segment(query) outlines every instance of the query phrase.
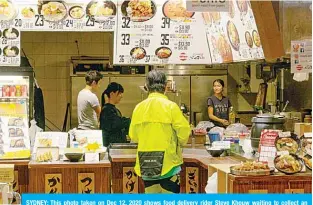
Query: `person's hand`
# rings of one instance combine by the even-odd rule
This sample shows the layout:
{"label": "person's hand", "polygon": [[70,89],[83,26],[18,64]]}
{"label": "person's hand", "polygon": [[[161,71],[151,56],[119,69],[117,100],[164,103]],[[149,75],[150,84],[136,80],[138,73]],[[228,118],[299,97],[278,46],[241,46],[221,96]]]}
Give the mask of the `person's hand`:
{"label": "person's hand", "polygon": [[221,122],[224,126],[228,126],[229,124],[230,123],[226,120],[222,120]]}

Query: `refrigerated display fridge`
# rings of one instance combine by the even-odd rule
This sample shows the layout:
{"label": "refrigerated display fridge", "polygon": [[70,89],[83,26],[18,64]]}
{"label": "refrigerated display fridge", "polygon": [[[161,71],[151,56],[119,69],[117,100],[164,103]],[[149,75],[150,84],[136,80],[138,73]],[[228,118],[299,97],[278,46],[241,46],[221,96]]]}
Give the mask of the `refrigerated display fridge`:
{"label": "refrigerated display fridge", "polygon": [[34,80],[34,73],[32,67],[28,66],[24,67],[0,67],[0,159],[25,159],[30,158],[30,146],[29,131],[28,131],[30,119],[33,119],[33,92],[34,88],[33,84]]}

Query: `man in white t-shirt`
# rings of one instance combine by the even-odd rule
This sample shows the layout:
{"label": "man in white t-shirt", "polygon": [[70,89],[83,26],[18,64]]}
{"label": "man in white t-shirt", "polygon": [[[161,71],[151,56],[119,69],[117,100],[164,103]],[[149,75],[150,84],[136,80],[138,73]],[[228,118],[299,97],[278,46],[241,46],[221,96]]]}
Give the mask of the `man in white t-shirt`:
{"label": "man in white t-shirt", "polygon": [[101,73],[97,71],[89,71],[86,75],[85,79],[86,81],[86,87],[82,90],[79,92],[77,100],[78,122],[78,129],[86,130],[95,129],[99,129],[99,125],[98,120],[100,115],[101,109],[99,101],[95,93],[99,88],[99,82],[103,77]]}

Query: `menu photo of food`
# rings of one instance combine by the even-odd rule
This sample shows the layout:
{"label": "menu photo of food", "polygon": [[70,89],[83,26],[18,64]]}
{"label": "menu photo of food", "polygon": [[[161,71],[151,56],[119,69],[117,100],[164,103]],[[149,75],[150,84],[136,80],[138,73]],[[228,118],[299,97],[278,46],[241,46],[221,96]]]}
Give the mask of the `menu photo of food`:
{"label": "menu photo of food", "polygon": [[255,29],[252,33],[253,41],[256,46],[259,47],[261,46],[261,42],[260,37],[257,31]]}
{"label": "menu photo of food", "polygon": [[181,0],[169,0],[165,2],[162,9],[163,11],[164,16],[169,18],[172,20],[184,20],[187,18],[191,18],[194,16],[195,12],[193,12],[187,11],[185,2]]}
{"label": "menu photo of food", "polygon": [[133,59],[139,60],[143,59],[146,55],[146,50],[144,48],[138,47],[134,47],[136,48],[131,49],[130,54]]}
{"label": "menu photo of food", "polygon": [[19,128],[9,128],[8,130],[10,139],[12,136],[13,138],[16,137],[24,137],[24,133],[23,129]]}
{"label": "menu photo of food", "polygon": [[38,7],[38,13],[44,16],[44,20],[48,22],[58,22],[65,19],[67,16],[67,9],[66,5],[64,1],[41,1]]}
{"label": "menu photo of food", "polygon": [[36,13],[34,8],[27,6],[23,8],[22,7],[21,14],[23,17],[24,18],[28,19],[33,18],[35,17]]}
{"label": "menu photo of food", "polygon": [[210,48],[212,55],[212,62],[217,63],[221,63],[232,62],[233,60],[233,56],[231,47],[229,43],[226,39],[225,35],[221,34],[217,34],[215,38],[215,35],[207,35],[208,37],[208,44]]}
{"label": "menu photo of food", "polygon": [[82,6],[72,6],[69,10],[69,16],[74,19],[80,19],[84,17],[85,13],[85,12]]}
{"label": "menu photo of food", "polygon": [[20,35],[18,30],[14,28],[7,28],[9,29],[5,29],[3,32],[3,34],[4,38],[12,40],[17,39],[19,36]]}
{"label": "menu photo of food", "polygon": [[24,148],[26,147],[25,143],[24,138],[20,138],[16,139],[11,139],[10,142],[10,148]]}
{"label": "menu photo of food", "polygon": [[246,15],[248,11],[248,4],[247,0],[236,0],[238,8],[242,15]]}
{"label": "menu photo of food", "polygon": [[39,140],[38,138],[38,143],[37,147],[51,147],[52,145],[52,139],[46,138],[40,138]]}
{"label": "menu photo of food", "polygon": [[253,47],[253,40],[251,35],[249,31],[247,31],[246,30],[245,35],[246,44],[251,48]]}
{"label": "menu photo of food", "polygon": [[18,47],[16,46],[7,46],[5,47],[4,47],[3,51],[3,55],[7,57],[15,57],[19,55],[19,51],[20,52]]}
{"label": "menu photo of food", "polygon": [[157,9],[157,7],[154,1],[150,0],[129,0],[125,1],[124,1],[121,6],[121,12],[123,16],[131,17],[130,18],[130,20],[134,22],[142,22],[147,21],[151,19],[155,16]]}
{"label": "menu photo of food", "polygon": [[83,146],[87,145],[88,141],[87,137],[85,136],[76,136],[76,141],[78,142],[79,146]]}
{"label": "menu photo of food", "polygon": [[9,118],[8,125],[9,126],[14,126],[23,127],[25,126],[24,121],[24,119],[22,118]]}
{"label": "menu photo of food", "polygon": [[170,48],[166,47],[161,47],[157,49],[156,48],[155,55],[160,59],[168,59],[172,54],[172,52]]}
{"label": "menu photo of food", "polygon": [[11,0],[0,0],[0,20],[10,20],[14,19],[17,15],[17,10],[15,6]]}
{"label": "menu photo of food", "polygon": [[107,0],[109,1],[104,1],[98,0],[100,1],[93,1],[89,2],[86,8],[86,15],[94,17],[95,21],[99,22],[99,21],[107,19],[109,17],[115,16],[117,13],[117,7],[114,2]]}
{"label": "menu photo of food", "polygon": [[239,51],[240,45],[240,40],[239,36],[238,31],[235,25],[232,21],[228,21],[227,26],[227,32],[229,40],[232,46],[235,51]]}

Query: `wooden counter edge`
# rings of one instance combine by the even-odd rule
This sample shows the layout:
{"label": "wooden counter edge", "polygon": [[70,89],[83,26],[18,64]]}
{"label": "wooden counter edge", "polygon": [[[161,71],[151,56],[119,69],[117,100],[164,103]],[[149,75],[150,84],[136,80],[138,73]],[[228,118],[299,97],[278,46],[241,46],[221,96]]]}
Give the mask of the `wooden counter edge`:
{"label": "wooden counter edge", "polygon": [[30,160],[0,160],[0,164],[12,164],[21,166],[25,165],[26,166],[29,164]]}
{"label": "wooden counter edge", "polygon": [[91,163],[80,163],[70,162],[52,163],[39,163],[32,161],[28,164],[28,168],[30,169],[47,168],[51,169],[60,168],[110,168],[111,166],[111,165],[110,161],[106,160],[103,161]]}

